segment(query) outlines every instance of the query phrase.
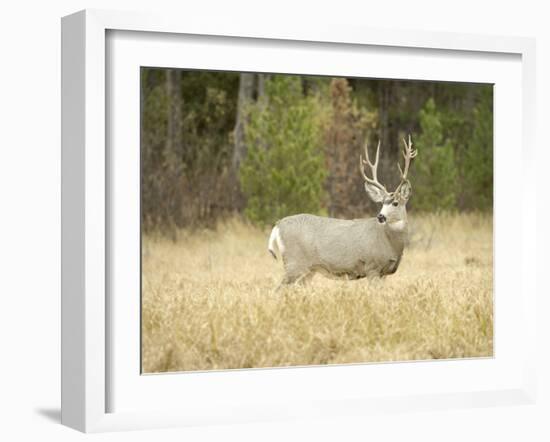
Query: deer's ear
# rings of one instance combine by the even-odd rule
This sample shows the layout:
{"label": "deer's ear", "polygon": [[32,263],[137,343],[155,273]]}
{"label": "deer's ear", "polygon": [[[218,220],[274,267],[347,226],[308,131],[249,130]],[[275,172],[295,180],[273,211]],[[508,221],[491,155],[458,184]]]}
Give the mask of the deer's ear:
{"label": "deer's ear", "polygon": [[410,197],[412,192],[412,188],[410,182],[406,181],[400,186],[399,191],[399,195],[402,200],[407,201]]}
{"label": "deer's ear", "polygon": [[367,193],[374,202],[379,203],[383,202],[386,196],[383,190],[378,187],[367,182],[365,182],[365,189]]}

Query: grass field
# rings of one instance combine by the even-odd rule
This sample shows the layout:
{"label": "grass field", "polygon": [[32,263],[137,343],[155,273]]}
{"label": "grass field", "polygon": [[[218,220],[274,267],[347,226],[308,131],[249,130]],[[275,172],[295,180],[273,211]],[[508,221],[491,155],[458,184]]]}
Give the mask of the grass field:
{"label": "grass field", "polygon": [[317,275],[307,287],[296,286],[273,292],[283,274],[280,261],[275,261],[266,250],[269,231],[263,231],[235,220],[219,225],[216,230],[180,231],[177,242],[154,236],[144,236],[142,252],[142,367],[144,372],[155,372],[371,362],[492,356],[493,349],[492,217],[485,215],[409,215],[411,238],[397,273],[381,280],[335,281]]}

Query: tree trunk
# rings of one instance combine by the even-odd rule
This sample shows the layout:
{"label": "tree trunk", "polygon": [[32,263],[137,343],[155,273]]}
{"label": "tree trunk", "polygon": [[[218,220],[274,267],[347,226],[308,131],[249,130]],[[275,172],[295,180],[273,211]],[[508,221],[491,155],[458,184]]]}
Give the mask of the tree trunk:
{"label": "tree trunk", "polygon": [[255,74],[249,73],[241,73],[240,76],[236,123],[234,131],[234,150],[232,160],[232,169],[235,177],[237,176],[240,165],[246,154],[245,134],[246,116],[245,114],[247,105],[252,101],[254,92]]}
{"label": "tree trunk", "polygon": [[270,74],[257,74],[258,78],[257,95],[257,99],[260,100],[265,94],[265,85],[266,81],[270,79]]}
{"label": "tree trunk", "polygon": [[181,71],[173,69],[167,70],[166,83],[166,88],[169,105],[167,132],[167,142],[166,147],[169,154],[174,155],[181,161],[183,151],[182,140],[182,98],[180,89],[181,81]]}
{"label": "tree trunk", "polygon": [[181,188],[183,139],[182,136],[182,110],[181,81],[181,71],[173,69],[168,69],[166,75],[166,94],[169,102],[166,140],[164,152],[164,169],[166,182],[167,186],[165,190],[166,196],[165,217],[171,231],[173,240],[176,240],[176,227],[182,225],[183,217],[182,209],[183,205]]}

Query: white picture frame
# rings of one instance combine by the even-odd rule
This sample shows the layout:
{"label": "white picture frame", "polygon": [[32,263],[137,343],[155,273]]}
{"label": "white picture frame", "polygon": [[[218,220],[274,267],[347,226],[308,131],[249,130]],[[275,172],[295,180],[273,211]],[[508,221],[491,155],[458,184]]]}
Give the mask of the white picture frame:
{"label": "white picture frame", "polygon": [[[111,168],[108,145],[111,136],[106,130],[106,121],[112,117],[108,105],[109,83],[114,77],[107,68],[117,54],[109,49],[108,34],[140,31],[143,38],[213,37],[222,42],[235,41],[261,42],[298,49],[319,45],[330,46],[337,52],[369,47],[383,52],[397,48],[402,52],[426,49],[435,59],[449,55],[469,54],[481,63],[495,54],[513,58],[519,69],[521,91],[517,91],[521,107],[521,124],[513,141],[521,144],[514,154],[521,157],[521,175],[527,177],[534,171],[535,44],[533,39],[406,31],[395,32],[321,24],[297,28],[200,20],[190,17],[171,17],[111,11],[87,10],[63,18],[62,25],[62,423],[84,432],[255,421],[333,415],[355,415],[373,412],[533,403],[536,395],[535,328],[536,302],[535,269],[528,265],[528,257],[537,255],[535,232],[525,227],[525,211],[516,219],[521,232],[515,244],[521,259],[521,278],[514,282],[521,295],[513,306],[522,310],[516,319],[522,328],[522,352],[518,355],[513,380],[484,388],[482,382],[472,390],[466,383],[460,392],[442,390],[421,392],[382,391],[370,396],[360,392],[355,396],[332,390],[310,397],[255,401],[253,392],[229,403],[211,393],[202,398],[203,407],[158,407],[114,410],[109,398],[115,387],[112,382],[114,356],[110,338],[117,320],[111,310],[112,304],[108,296],[111,285],[110,246],[120,230],[108,228],[113,205],[119,200],[110,193]],[[312,391],[319,382],[329,385],[340,372],[311,367],[305,375],[297,369],[232,372],[229,376],[260,386],[269,376],[276,382],[297,382],[290,379],[296,373],[300,382],[315,379],[308,387]],[[166,395],[167,388],[173,390],[178,375],[158,375],[150,384]],[[525,206],[536,206],[536,191],[525,186],[512,190]],[[354,376],[360,376],[362,371],[390,372],[397,363],[375,366],[354,365]],[[462,370],[464,366],[440,365],[434,371]],[[223,383],[227,381],[227,373],[217,373],[208,379]],[[187,399],[198,398],[202,391],[197,387]],[[510,167],[496,160],[496,169]],[[197,386],[205,383],[196,376],[193,381]],[[495,113],[499,119],[499,103],[495,102]],[[499,244],[496,240],[496,260],[499,255]],[[120,393],[127,394],[130,387],[139,387],[136,383]],[[173,67],[187,67],[174,62]],[[132,101],[127,106],[140,105]],[[496,150],[499,139],[496,133]],[[230,405],[230,412],[223,412]]]}

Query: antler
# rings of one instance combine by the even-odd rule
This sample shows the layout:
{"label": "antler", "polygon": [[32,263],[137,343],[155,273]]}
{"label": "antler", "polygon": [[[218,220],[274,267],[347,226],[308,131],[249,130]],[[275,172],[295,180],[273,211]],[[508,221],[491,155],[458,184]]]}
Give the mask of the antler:
{"label": "antler", "polygon": [[[377,170],[379,158],[380,142],[379,140],[378,144],[374,163],[371,163],[368,152],[368,146],[366,141],[364,148],[365,154],[365,159],[360,154],[360,171],[365,181],[377,187],[382,190],[386,193],[388,193],[385,187],[378,181],[377,176]],[[372,179],[366,175],[364,167],[366,164],[370,167],[372,175]]]}
{"label": "antler", "polygon": [[403,137],[403,142],[405,147],[402,153],[405,160],[404,165],[404,172],[402,169],[398,161],[398,167],[401,174],[401,184],[407,180],[407,176],[411,162],[411,160],[417,156],[417,150],[412,148],[411,137],[409,133],[408,142]]}

